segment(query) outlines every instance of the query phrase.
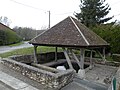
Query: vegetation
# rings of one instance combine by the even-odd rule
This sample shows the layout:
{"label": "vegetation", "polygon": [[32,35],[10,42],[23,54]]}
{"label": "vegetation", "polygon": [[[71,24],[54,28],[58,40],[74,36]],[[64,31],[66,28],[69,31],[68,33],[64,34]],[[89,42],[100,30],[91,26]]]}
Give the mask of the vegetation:
{"label": "vegetation", "polygon": [[0,45],[7,45],[17,43],[21,41],[22,40],[15,32],[8,28],[9,29],[1,29],[0,32]]}
{"label": "vegetation", "polygon": [[20,35],[21,38],[24,38],[22,39],[26,41],[27,39],[27,41],[30,40],[36,36],[44,31],[45,30],[36,30],[31,28],[25,27],[14,27],[13,30],[19,35]]}
{"label": "vegetation", "polygon": [[[33,54],[34,48],[33,47],[29,47],[29,48],[18,49],[13,51],[1,54],[0,53],[0,57],[4,58],[15,55],[20,55]],[[37,48],[38,53],[43,52],[41,53],[48,52],[54,52],[55,50],[55,48],[53,47],[47,47],[41,46]],[[61,48],[58,48],[58,51],[61,51]]]}
{"label": "vegetation", "polygon": [[[5,58],[9,57],[9,56],[13,56],[13,55],[29,55],[29,54],[33,54],[34,48],[33,47],[25,48],[24,49],[18,49],[10,52],[6,52],[6,53],[0,54],[0,57]],[[38,52],[37,53],[43,52],[42,53],[45,53],[45,52],[55,52],[55,48],[54,47],[45,47],[45,46],[38,47],[38,49],[37,50]],[[108,61],[113,61],[112,57],[108,56],[106,58]],[[76,54],[80,54],[79,50],[74,50],[74,51]],[[93,56],[97,58],[102,58],[96,53],[95,55],[97,56]],[[61,48],[58,48],[58,51],[62,51],[62,49]],[[89,55],[87,55],[87,57],[90,57]],[[88,53],[87,53],[88,54]],[[85,55],[86,56],[86,55]]]}
{"label": "vegetation", "polygon": [[11,22],[11,20],[10,20],[5,16],[1,16],[0,18],[0,22],[5,25],[8,26],[10,26]]}
{"label": "vegetation", "polygon": [[103,23],[108,21],[114,17],[105,17],[109,12],[111,9],[108,4],[105,4],[105,1],[107,0],[80,0],[81,4],[80,3],[80,8],[81,12],[80,13],[76,13],[75,17],[76,16],[79,20],[82,20],[80,21],[88,27],[102,24]]}
{"label": "vegetation", "polygon": [[33,48],[31,47],[29,48],[19,49],[12,51],[1,54],[0,53],[0,57],[4,58],[15,55],[19,55],[32,54],[33,52]]}
{"label": "vegetation", "polygon": [[99,25],[95,27],[92,28],[92,30],[105,40],[111,45],[109,46],[111,47],[107,48],[108,53],[110,50],[111,53],[115,53],[120,54],[120,25],[119,25],[105,24],[107,25],[103,24],[105,25]]}
{"label": "vegetation", "polygon": [[6,17],[1,16],[0,19],[0,45],[7,45],[17,43],[21,41],[22,39],[10,28],[9,27],[10,23],[11,25],[11,21]]}
{"label": "vegetation", "polygon": [[106,2],[106,0],[80,0],[80,11],[81,11],[80,13],[76,13],[76,15],[75,16],[84,24],[96,33],[110,44],[111,45],[107,48],[107,52],[115,53],[120,54],[120,24],[116,25],[115,26],[115,22],[113,22],[109,24],[103,24],[106,22],[112,19],[114,17],[106,17],[111,9],[109,5]]}
{"label": "vegetation", "polygon": [[24,44],[24,41],[21,42],[9,45],[7,45],[13,47],[14,46],[18,46]]}

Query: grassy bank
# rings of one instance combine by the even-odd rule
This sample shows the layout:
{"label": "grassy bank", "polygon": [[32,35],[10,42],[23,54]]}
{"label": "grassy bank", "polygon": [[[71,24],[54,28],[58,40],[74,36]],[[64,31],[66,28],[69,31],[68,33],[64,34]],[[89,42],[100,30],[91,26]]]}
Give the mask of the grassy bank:
{"label": "grassy bank", "polygon": [[[0,53],[0,57],[4,58],[15,55],[20,55],[33,54],[34,50],[34,48],[33,47],[29,47],[29,48],[18,49],[13,51],[1,54]],[[43,52],[41,53],[47,52],[51,52],[55,51],[55,48],[53,47],[48,47],[40,46],[42,47],[38,47],[37,52],[38,53]],[[58,48],[58,51],[61,51],[61,48]]]}
{"label": "grassy bank", "polygon": [[7,45],[10,46],[18,46],[24,44],[23,40],[22,42],[20,42],[15,44]]}

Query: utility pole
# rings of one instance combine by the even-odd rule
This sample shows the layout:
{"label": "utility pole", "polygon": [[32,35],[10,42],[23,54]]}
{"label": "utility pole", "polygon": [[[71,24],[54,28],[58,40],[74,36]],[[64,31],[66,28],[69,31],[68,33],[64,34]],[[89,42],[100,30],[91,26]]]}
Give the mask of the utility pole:
{"label": "utility pole", "polygon": [[50,11],[48,11],[49,15],[49,24],[48,28],[50,28],[50,13],[51,15]]}

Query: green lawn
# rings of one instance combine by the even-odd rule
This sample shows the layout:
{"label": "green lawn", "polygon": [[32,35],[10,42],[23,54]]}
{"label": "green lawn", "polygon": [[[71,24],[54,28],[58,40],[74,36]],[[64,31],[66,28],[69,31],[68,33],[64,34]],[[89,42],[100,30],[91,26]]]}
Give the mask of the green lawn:
{"label": "green lawn", "polygon": [[[18,49],[13,51],[1,54],[0,53],[0,57],[4,58],[15,55],[22,55],[33,54],[34,50],[33,47],[29,47],[29,48]],[[41,53],[48,52],[54,52],[55,50],[55,48],[53,47],[49,47],[41,46],[37,48],[37,51],[38,53],[43,52]],[[61,51],[63,49],[59,48],[58,47],[58,51]]]}
{"label": "green lawn", "polygon": [[19,43],[8,45],[11,46],[18,46],[22,44],[24,44],[24,42],[19,42]]}
{"label": "green lawn", "polygon": [[[33,54],[34,50],[34,48],[33,47],[29,47],[29,48],[18,49],[13,51],[1,54],[0,53],[0,57],[4,58],[15,55],[22,55]],[[55,47],[49,47],[41,46],[37,48],[37,53],[41,53],[50,52],[55,52]],[[112,57],[106,56],[106,59],[109,61],[113,61]],[[60,48],[58,48],[58,51],[62,51],[62,49]],[[96,53],[96,55],[97,55],[97,54]],[[100,58],[100,57],[99,56],[99,58]]]}

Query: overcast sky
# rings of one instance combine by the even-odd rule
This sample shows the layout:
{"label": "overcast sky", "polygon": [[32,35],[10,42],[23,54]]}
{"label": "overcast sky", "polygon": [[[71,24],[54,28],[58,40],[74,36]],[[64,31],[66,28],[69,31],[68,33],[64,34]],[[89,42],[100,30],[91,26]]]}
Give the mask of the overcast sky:
{"label": "overcast sky", "polygon": [[[11,21],[12,22],[10,26],[12,29],[15,26],[27,27],[31,27],[36,29],[40,29],[43,28],[48,27],[48,20],[49,15],[48,12],[50,9],[51,15],[51,26],[55,25],[56,24],[68,16],[74,16],[73,14],[74,12],[78,12],[80,11],[79,8],[80,0],[1,0],[0,3],[0,16],[4,16],[8,17]],[[106,2],[110,5],[111,9],[111,10],[108,16],[115,16],[113,20],[112,21],[116,20],[116,19],[120,21],[120,0],[106,0]]]}

